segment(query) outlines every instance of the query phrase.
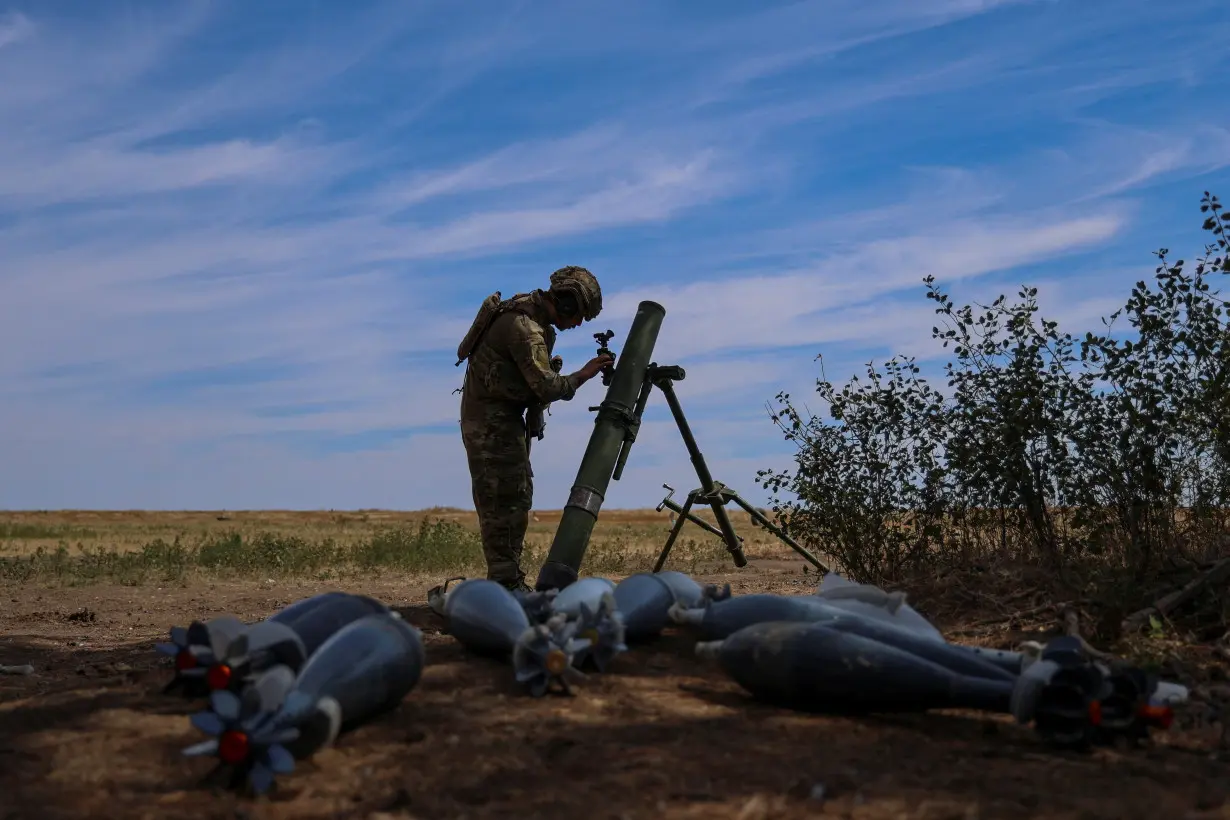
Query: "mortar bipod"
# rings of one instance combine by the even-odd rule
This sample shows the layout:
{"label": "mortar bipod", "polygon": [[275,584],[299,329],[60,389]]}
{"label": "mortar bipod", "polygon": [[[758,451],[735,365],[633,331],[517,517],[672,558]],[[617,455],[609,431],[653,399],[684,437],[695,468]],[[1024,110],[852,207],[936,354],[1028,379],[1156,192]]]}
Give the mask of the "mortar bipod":
{"label": "mortar bipod", "polygon": [[[706,493],[700,489],[691,490],[682,506],[671,499],[675,490],[664,483],[664,488],[670,491],[656,509],[659,513],[664,508],[671,509],[676,515],[676,519],[653,569],[654,573],[661,571],[678,536],[685,520],[690,521],[712,534],[723,537],[723,533],[711,524],[692,513],[691,508],[699,502],[712,506],[719,503],[724,513],[726,504],[733,501],[747,513],[755,525],[760,526],[775,536],[823,573],[827,574],[829,570],[809,551],[771,522],[757,509],[738,494],[735,490],[715,481],[712,493]],[[741,546],[744,539],[736,535]]]}
{"label": "mortar bipod", "polygon": [[712,498],[711,507],[719,530],[736,567],[746,566],[747,561],[742,549],[742,540],[735,532],[723,503],[719,503],[714,493],[719,485],[714,482],[696,442],[673,387],[674,381],[682,380],[687,376],[683,367],[676,365],[660,366],[651,362],[647,368],[636,403],[631,414],[634,423],[628,427],[614,476],[617,481],[620,477],[627,458],[627,452],[633,442],[652,387],[656,387],[665,398],[695,469],[707,499]]}
{"label": "mortar bipod", "polygon": [[[716,527],[703,519],[699,518],[696,514],[684,509],[679,503],[672,500],[675,489],[666,484],[661,485],[669,491],[667,495],[654,510],[659,513],[665,508],[670,509],[676,515],[680,515],[710,533],[720,538],[724,537],[722,532]],[[742,536],[737,536],[741,545],[743,541]],[[674,516],[672,516],[672,527],[674,523]]]}
{"label": "mortar bipod", "polygon": [[[688,423],[673,387],[673,381],[684,380],[686,373],[682,367],[651,364],[646,371],[645,379],[633,415],[638,423],[646,405],[650,386],[657,387],[666,400],[694,467],[701,486],[689,493],[682,507],[670,500],[674,490],[664,485],[671,492],[659,508],[670,506],[678,516],[654,568],[655,573],[661,570],[685,520],[690,520],[723,539],[736,567],[746,566],[747,561],[743,551],[743,539],[735,533],[726,506],[731,500],[748,512],[754,522],[760,525],[783,541],[822,572],[828,571],[817,558],[769,521],[753,506],[740,497],[738,493],[713,479]],[[718,526],[714,527],[691,513],[692,506],[701,503],[708,505],[713,513]],[[631,441],[626,441],[615,478],[619,478]],[[635,431],[631,431],[631,439],[635,439]]]}

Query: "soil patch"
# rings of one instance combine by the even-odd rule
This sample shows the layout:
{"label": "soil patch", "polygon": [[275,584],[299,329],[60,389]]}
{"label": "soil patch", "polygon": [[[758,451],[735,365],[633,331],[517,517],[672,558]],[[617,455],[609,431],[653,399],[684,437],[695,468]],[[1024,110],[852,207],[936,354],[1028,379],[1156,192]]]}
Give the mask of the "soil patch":
{"label": "soil patch", "polygon": [[[571,697],[529,698],[518,689],[508,666],[466,654],[425,606],[426,590],[441,579],[387,577],[365,583],[254,581],[167,587],[22,588],[5,591],[0,621],[0,665],[33,664],[35,674],[0,676],[0,818],[39,820],[54,818],[462,818],[511,817],[664,818],[1085,818],[1230,817],[1230,768],[1217,750],[1218,727],[1184,725],[1137,749],[1107,749],[1084,755],[1044,749],[1031,730],[999,717],[954,712],[850,719],[805,715],[759,705],[716,669],[692,657],[692,641],[674,633],[622,655],[606,675],[594,675]],[[178,750],[203,738],[187,722],[198,703],[159,692],[170,676],[168,662],[152,651],[171,626],[224,613],[257,620],[300,598],[332,587],[364,592],[394,605],[425,634],[429,665],[420,684],[395,712],[350,733],[281,780],[274,796],[257,801],[203,786],[210,761],[183,758]],[[736,591],[809,592],[816,576],[799,572],[799,560],[697,576],[708,582],[731,582]],[[1007,646],[1006,637],[981,634],[978,643]]]}

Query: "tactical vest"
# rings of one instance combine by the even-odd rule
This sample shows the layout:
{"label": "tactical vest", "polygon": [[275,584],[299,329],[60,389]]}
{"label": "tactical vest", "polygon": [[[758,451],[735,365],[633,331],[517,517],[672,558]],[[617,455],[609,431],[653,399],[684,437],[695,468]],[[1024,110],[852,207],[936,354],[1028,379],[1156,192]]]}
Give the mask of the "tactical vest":
{"label": "tactical vest", "polygon": [[[528,316],[534,313],[533,293],[517,294],[506,300],[501,299],[501,291],[496,291],[482,302],[472,324],[459,345],[457,352],[458,359],[455,366],[459,366],[474,353],[492,324],[498,317],[508,312],[519,312]],[[553,347],[555,333],[553,327],[548,326],[543,329],[549,348]],[[458,393],[464,390],[466,380],[464,378],[462,387],[453,392]]]}
{"label": "tactical vest", "polygon": [[495,319],[504,313],[515,310],[528,316],[533,310],[530,300],[531,294],[518,294],[507,300],[501,300],[501,291],[496,291],[482,302],[473,322],[459,345],[457,352],[458,359],[455,366],[459,366],[472,355]]}

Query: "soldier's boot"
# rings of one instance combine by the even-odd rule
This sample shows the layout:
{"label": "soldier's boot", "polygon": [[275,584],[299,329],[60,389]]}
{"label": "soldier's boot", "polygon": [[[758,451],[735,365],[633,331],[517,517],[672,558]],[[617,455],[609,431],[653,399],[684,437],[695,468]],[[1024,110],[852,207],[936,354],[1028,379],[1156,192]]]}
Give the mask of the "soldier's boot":
{"label": "soldier's boot", "polygon": [[501,560],[488,562],[487,579],[496,581],[512,592],[532,590],[525,582],[525,576],[516,561]]}

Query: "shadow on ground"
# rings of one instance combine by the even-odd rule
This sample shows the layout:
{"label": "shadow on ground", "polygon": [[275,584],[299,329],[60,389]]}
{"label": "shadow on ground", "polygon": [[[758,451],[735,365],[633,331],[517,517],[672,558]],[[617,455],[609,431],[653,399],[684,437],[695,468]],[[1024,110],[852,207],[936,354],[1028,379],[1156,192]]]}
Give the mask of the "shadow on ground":
{"label": "shadow on ground", "polygon": [[38,674],[0,679],[0,816],[8,820],[97,817],[219,818],[504,817],[766,817],[953,818],[1103,817],[1130,818],[1226,816],[1226,765],[1197,744],[1064,755],[1045,749],[1028,729],[994,717],[949,713],[848,719],[797,714],[756,704],[716,670],[693,659],[689,640],[673,634],[621,656],[607,675],[591,677],[573,697],[528,698],[517,688],[508,665],[467,655],[424,605],[399,610],[425,633],[429,663],[420,684],[395,711],[355,730],[281,780],[275,795],[257,802],[203,785],[211,763],[182,757],[178,750],[202,738],[187,721],[200,702],[160,693],[171,672],[147,639],[106,649],[72,647],[21,634],[0,638],[0,663],[31,663]]}

